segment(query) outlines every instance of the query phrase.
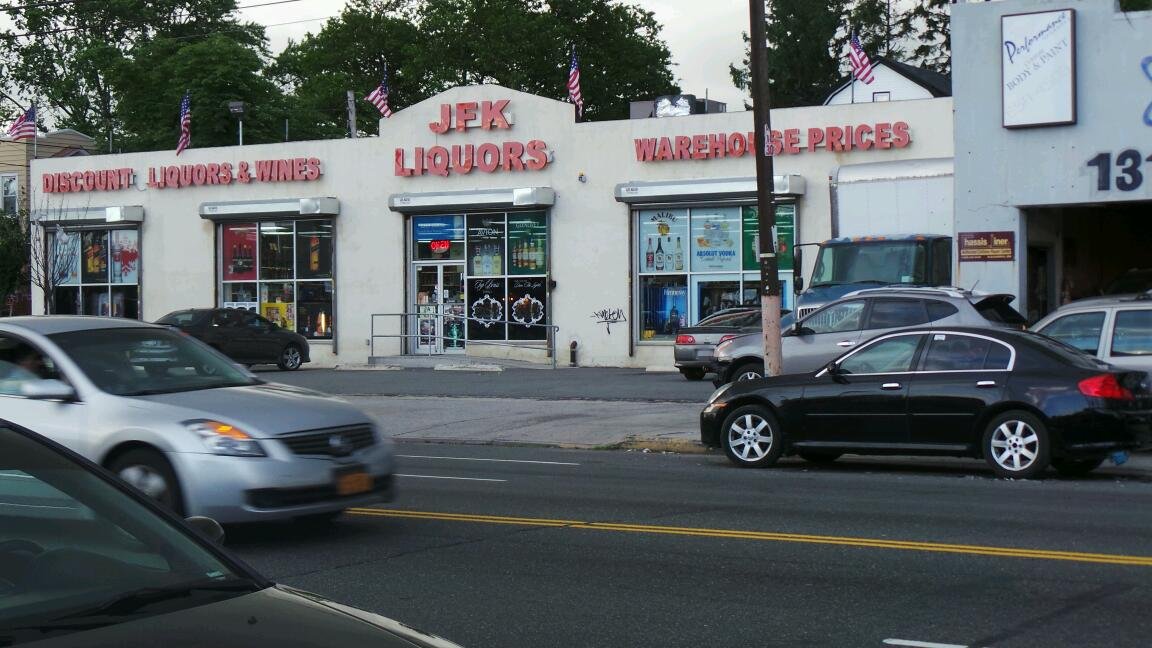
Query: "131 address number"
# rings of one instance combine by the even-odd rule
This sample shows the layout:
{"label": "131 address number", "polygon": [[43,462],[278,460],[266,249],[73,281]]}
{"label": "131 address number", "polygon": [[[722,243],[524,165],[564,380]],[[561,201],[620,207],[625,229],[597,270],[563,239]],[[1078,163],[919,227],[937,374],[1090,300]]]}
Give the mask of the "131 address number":
{"label": "131 address number", "polygon": [[[1141,168],[1143,160],[1152,163],[1152,154],[1143,159],[1140,152],[1134,149],[1125,149],[1116,155],[1115,162],[1118,171],[1115,180],[1116,189],[1123,191],[1133,191],[1137,189],[1143,184],[1144,178]],[[1111,189],[1112,179],[1112,152],[1103,152],[1088,160],[1086,166],[1097,168],[1097,191],[1107,191]]]}

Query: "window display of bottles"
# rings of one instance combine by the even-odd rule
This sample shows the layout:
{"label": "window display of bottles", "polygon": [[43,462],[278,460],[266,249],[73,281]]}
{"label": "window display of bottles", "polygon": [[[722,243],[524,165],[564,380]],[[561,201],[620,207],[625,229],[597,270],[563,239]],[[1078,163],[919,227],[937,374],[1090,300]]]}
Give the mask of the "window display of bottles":
{"label": "window display of bottles", "polygon": [[502,246],[498,244],[480,244],[473,247],[473,254],[471,258],[471,272],[472,276],[498,275],[503,273],[503,253]]}
{"label": "window display of bottles", "polygon": [[658,238],[657,248],[655,254],[655,271],[664,271],[666,263],[665,254],[663,247],[663,237]]}
{"label": "window display of bottles", "polygon": [[514,271],[545,271],[545,244],[542,238],[533,237],[526,239],[522,239],[515,244],[512,251],[511,266]]}
{"label": "window display of bottles", "polygon": [[254,252],[250,244],[233,244],[231,252],[231,261],[229,269],[232,274],[239,274],[247,272],[251,270],[255,267],[255,261]]}

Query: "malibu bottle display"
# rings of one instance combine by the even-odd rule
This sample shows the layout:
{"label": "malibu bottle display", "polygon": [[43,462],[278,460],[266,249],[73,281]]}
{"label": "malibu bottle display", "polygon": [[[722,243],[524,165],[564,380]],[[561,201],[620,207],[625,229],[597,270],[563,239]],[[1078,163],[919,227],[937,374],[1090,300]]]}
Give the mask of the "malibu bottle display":
{"label": "malibu bottle display", "polygon": [[652,238],[648,236],[647,247],[645,254],[645,269],[650,271],[654,269],[655,265],[654,260],[654,253],[652,245]]}
{"label": "malibu bottle display", "polygon": [[662,272],[665,268],[665,253],[662,244],[663,237],[659,237],[655,254],[655,269]]}
{"label": "malibu bottle display", "polygon": [[674,255],[674,270],[680,271],[684,269],[684,260],[683,251],[681,245],[681,237],[676,237],[676,245]]}

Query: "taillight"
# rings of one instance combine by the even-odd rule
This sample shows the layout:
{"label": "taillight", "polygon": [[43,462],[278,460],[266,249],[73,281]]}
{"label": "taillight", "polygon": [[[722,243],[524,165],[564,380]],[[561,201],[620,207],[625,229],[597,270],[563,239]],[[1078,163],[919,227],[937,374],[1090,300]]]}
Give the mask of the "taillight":
{"label": "taillight", "polygon": [[725,335],[719,340],[718,344],[726,342],[738,336],[730,334],[729,335]]}
{"label": "taillight", "polygon": [[696,342],[694,336],[686,334],[681,334],[676,337],[675,344],[695,344]]}
{"label": "taillight", "polygon": [[1114,400],[1134,400],[1134,396],[1130,390],[1122,386],[1114,374],[1102,374],[1082,380],[1078,383],[1079,391],[1086,396]]}

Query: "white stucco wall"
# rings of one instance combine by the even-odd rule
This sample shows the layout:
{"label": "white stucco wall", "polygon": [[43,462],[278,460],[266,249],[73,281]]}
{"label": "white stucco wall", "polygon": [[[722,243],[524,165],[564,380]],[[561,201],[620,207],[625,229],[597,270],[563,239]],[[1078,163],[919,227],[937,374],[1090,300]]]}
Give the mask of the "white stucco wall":
{"label": "white stucco wall", "polygon": [[877,62],[873,69],[873,81],[870,85],[854,78],[851,84],[846,86],[829,97],[825,105],[838,105],[854,103],[867,103],[873,101],[874,93],[889,92],[891,96],[886,101],[897,101],[931,99],[932,95],[928,90],[888,67],[881,62]]}
{"label": "white stucco wall", "polygon": [[[332,196],[340,200],[336,239],[337,344],[313,341],[313,360],[318,366],[366,362],[371,314],[405,311],[406,217],[387,208],[392,194],[522,187],[551,187],[557,194],[551,213],[551,276],[558,284],[550,295],[551,321],[560,327],[558,345],[564,361],[569,340],[580,341],[580,364],[624,366],[672,366],[670,343],[637,343],[631,357],[627,325],[613,326],[611,335],[591,315],[601,307],[624,308],[633,320],[628,206],[614,200],[614,186],[623,182],[755,176],[753,157],[638,162],[633,139],[752,131],[752,112],[721,113],[674,118],[575,124],[571,105],[494,86],[455,87],[380,122],[381,137],[188,150],[177,158],[172,151],[35,162],[33,175],[131,166],[136,171],[137,187],[123,191],[37,195],[37,206],[64,207],[143,205],[146,216],[141,228],[142,316],[150,321],[174,309],[215,304],[214,224],[197,216],[201,202]],[[830,236],[828,177],[839,165],[888,160],[950,157],[953,151],[951,98],[929,100],[776,110],[772,116],[774,130],[800,129],[799,146],[806,146],[806,128],[907,121],[912,143],[904,149],[805,152],[777,157],[775,173],[803,175],[808,189],[798,202],[800,241],[816,241]],[[395,149],[404,149],[410,166],[414,147],[446,146],[543,139],[554,158],[543,170],[398,177],[394,172]],[[149,166],[251,161],[314,156],[322,162],[323,175],[315,182],[259,183],[165,189],[145,188]],[[472,130],[434,134],[427,124],[439,119],[441,103],[509,100],[510,130]],[[399,343],[379,339],[376,354],[399,353]]]}
{"label": "white stucco wall", "polygon": [[[955,94],[956,180],[956,231],[1015,231],[1018,251],[1015,262],[959,263],[959,280],[964,286],[979,282],[980,289],[1011,292],[1020,296],[1019,309],[1026,310],[1026,275],[1021,257],[1028,237],[1019,208],[1031,206],[1096,204],[1152,200],[1152,165],[1145,160],[1140,168],[1145,180],[1139,188],[1125,192],[1116,187],[1116,156],[1126,149],[1138,150],[1142,159],[1152,155],[1152,126],[1143,121],[1152,99],[1152,80],[1141,66],[1145,57],[1152,56],[1152,12],[1120,12],[1115,0],[1011,0],[1002,2],[959,4],[952,6],[953,89]],[[1010,129],[1002,127],[1001,95],[1002,15],[1064,9],[1075,9],[1075,74],[1077,123],[1072,125]],[[1102,152],[1112,154],[1111,181],[1107,190],[1097,189],[1097,170],[1086,163]]]}

